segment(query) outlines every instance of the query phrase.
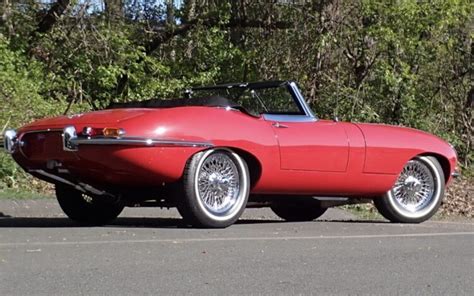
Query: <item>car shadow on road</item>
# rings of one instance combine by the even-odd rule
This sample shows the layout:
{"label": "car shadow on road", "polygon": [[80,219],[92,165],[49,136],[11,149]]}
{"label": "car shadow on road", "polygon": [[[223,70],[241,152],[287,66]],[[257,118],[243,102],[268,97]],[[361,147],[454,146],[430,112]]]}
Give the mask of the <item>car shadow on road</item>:
{"label": "car shadow on road", "polygon": [[362,220],[346,219],[340,220],[342,219],[332,220],[327,220],[323,219],[321,220],[316,220],[315,223],[316,221],[323,222],[336,223],[355,224],[394,224],[396,223],[392,223],[386,220],[380,220],[374,219]]}
{"label": "car shadow on road", "polygon": [[101,226],[93,226],[75,222],[67,218],[59,217],[10,217],[6,218],[2,217],[0,220],[0,228],[79,228],[102,227],[124,227],[139,228],[143,227],[156,228],[184,228],[187,226],[178,218],[147,218],[149,217],[141,218],[130,217],[118,218],[109,224]]}
{"label": "car shadow on road", "polygon": [[8,218],[12,216],[8,215],[7,215],[2,212],[0,212],[0,218]]}
{"label": "car shadow on road", "polygon": [[[4,215],[0,215],[0,228],[82,228],[92,227],[89,225],[85,225],[77,223],[67,218],[59,217],[13,217]],[[166,218],[144,217],[121,217],[123,218],[118,218],[111,223],[103,226],[95,226],[98,227],[118,227],[122,228],[126,227],[133,228],[190,228],[181,218]],[[272,219],[241,219],[236,222],[237,225],[262,224],[296,223],[302,223],[300,222],[286,222],[282,220]],[[345,223],[386,224],[389,222],[380,220],[317,220],[304,223]]]}
{"label": "car shadow on road", "polygon": [[[0,228],[70,228],[93,227],[90,225],[86,225],[75,222],[67,218],[59,217],[22,217],[0,216]],[[121,218],[118,218],[109,224],[102,226],[94,226],[97,227],[114,227],[147,228],[189,228],[190,226],[186,225],[182,219],[178,218],[131,217],[125,217]],[[236,224],[254,224],[277,223],[281,223],[285,221],[277,220],[246,219],[237,221]]]}

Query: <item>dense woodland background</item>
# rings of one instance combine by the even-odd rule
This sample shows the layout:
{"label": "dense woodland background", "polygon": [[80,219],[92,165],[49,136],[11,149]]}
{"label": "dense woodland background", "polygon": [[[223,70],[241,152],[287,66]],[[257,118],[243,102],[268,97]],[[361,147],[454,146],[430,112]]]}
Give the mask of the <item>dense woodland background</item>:
{"label": "dense woodland background", "polygon": [[[419,1],[399,0],[383,1],[361,0],[268,1],[230,0],[161,0],[61,0],[55,1],[3,0],[0,9],[0,129],[19,126],[37,118],[100,108],[112,101],[127,101],[158,97],[167,98],[181,96],[183,88],[192,85],[273,79],[292,79],[298,81],[315,113],[324,118],[338,117],[344,120],[378,122],[414,127],[434,133],[451,142],[458,151],[465,173],[472,172],[474,159],[473,146],[473,106],[474,102],[473,61],[473,5],[470,0]],[[31,186],[30,181],[3,152],[0,156],[0,189]]]}

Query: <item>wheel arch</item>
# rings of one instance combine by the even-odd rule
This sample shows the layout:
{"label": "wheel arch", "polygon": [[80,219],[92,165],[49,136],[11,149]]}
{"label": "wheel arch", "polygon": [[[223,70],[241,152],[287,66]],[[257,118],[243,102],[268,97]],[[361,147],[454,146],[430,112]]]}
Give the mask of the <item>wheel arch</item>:
{"label": "wheel arch", "polygon": [[188,162],[196,154],[208,150],[229,150],[236,153],[238,155],[245,161],[247,165],[249,170],[250,182],[250,190],[256,185],[260,178],[262,174],[262,167],[261,163],[255,155],[243,149],[229,146],[217,146],[205,150],[201,150],[197,152],[189,157]]}
{"label": "wheel arch", "polygon": [[434,158],[438,161],[441,166],[441,167],[443,170],[445,181],[445,183],[446,185],[450,177],[451,171],[451,166],[449,160],[444,156],[440,154],[434,153],[428,152],[430,153],[423,153],[416,156],[416,157],[423,156],[429,156]]}
{"label": "wheel arch", "polygon": [[233,147],[228,147],[228,149],[230,149],[236,153],[243,158],[245,162],[246,162],[249,169],[250,181],[250,188],[252,189],[258,181],[260,179],[262,172],[262,166],[260,162],[256,156],[249,152],[248,151]]}

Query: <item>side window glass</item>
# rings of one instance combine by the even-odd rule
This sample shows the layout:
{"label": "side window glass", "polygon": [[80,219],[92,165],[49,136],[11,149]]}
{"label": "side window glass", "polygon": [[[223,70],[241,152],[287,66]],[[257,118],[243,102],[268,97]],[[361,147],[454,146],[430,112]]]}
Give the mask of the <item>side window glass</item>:
{"label": "side window glass", "polygon": [[258,90],[258,94],[264,103],[266,107],[265,113],[272,114],[277,114],[300,115],[305,115],[298,107],[293,98],[291,94],[286,87],[278,87],[276,88],[269,88]]}

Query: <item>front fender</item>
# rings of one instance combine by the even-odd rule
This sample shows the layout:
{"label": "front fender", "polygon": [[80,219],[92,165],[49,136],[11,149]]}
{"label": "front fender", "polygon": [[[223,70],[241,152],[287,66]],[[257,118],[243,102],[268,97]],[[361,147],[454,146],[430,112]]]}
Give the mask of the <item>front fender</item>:
{"label": "front fender", "polygon": [[364,173],[387,174],[399,174],[407,161],[419,155],[433,155],[438,158],[442,158],[441,164],[444,166],[449,165],[449,168],[444,167],[447,179],[455,172],[457,157],[454,149],[445,141],[431,134],[418,130],[395,126],[371,124],[357,124],[363,133],[365,138],[366,146],[366,160],[364,166]]}

